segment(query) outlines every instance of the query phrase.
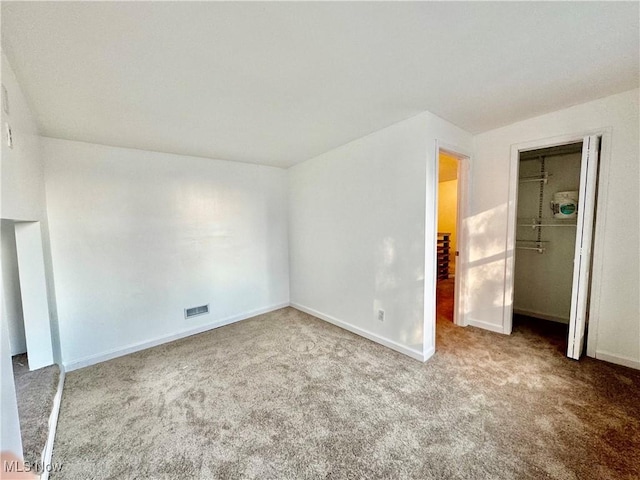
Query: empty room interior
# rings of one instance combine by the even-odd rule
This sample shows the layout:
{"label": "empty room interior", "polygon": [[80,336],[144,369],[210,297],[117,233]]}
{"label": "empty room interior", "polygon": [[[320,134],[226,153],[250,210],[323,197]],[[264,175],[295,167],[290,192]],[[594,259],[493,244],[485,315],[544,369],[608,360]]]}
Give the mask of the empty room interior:
{"label": "empty room interior", "polygon": [[83,479],[123,478],[178,479],[194,478],[640,479],[640,10],[635,2],[2,2],[1,239],[2,478]]}

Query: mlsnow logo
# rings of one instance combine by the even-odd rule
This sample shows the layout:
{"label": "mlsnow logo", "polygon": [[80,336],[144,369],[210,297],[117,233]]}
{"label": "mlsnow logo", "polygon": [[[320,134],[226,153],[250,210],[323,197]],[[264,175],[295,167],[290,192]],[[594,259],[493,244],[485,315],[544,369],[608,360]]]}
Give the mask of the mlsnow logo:
{"label": "mlsnow logo", "polygon": [[44,464],[41,462],[31,462],[27,461],[23,463],[17,460],[6,461],[6,459],[3,463],[3,473],[28,473],[41,474],[45,472],[61,472],[63,465],[62,463],[56,463]]}

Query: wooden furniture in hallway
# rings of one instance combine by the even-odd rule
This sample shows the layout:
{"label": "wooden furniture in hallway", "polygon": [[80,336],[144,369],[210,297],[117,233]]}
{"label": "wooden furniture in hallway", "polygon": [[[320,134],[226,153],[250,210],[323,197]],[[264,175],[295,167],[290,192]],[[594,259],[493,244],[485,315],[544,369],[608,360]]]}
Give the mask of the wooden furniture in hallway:
{"label": "wooden furniture in hallway", "polygon": [[450,243],[451,233],[444,233],[438,232],[437,237],[437,279],[447,279],[449,276]]}

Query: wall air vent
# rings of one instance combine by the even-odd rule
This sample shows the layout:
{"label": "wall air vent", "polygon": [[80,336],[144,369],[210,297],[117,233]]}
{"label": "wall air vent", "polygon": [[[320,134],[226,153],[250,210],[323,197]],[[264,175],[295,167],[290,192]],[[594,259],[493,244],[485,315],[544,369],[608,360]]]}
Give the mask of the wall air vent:
{"label": "wall air vent", "polygon": [[209,305],[207,304],[208,305],[204,305],[185,309],[185,318],[190,318],[201,315],[208,314],[209,312]]}

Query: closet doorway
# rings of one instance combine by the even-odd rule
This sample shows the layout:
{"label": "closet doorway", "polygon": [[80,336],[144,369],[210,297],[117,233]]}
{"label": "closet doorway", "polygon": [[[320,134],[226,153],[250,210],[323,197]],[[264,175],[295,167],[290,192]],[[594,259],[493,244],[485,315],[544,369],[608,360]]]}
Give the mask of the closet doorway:
{"label": "closet doorway", "polygon": [[581,141],[519,151],[517,161],[517,195],[515,200],[514,253],[512,280],[512,328],[529,328],[542,335],[549,335],[550,341],[557,340],[570,358],[579,359],[583,352],[588,324],[588,310],[600,143],[599,136],[586,136]]}

